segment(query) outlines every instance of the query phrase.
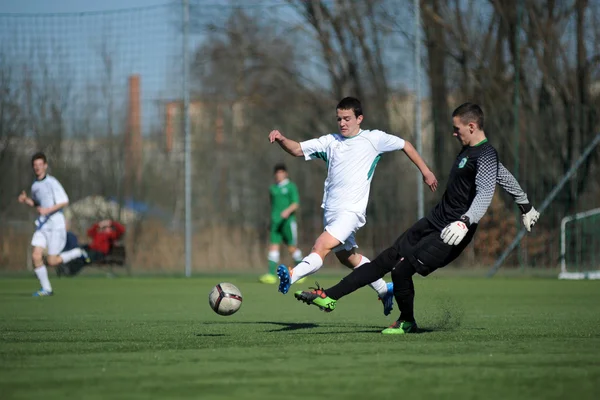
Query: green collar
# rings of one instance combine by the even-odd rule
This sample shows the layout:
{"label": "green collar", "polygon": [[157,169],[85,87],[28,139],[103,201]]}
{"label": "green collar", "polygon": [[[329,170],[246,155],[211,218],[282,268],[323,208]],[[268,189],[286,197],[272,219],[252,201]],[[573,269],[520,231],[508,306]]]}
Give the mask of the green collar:
{"label": "green collar", "polygon": [[488,140],[486,137],[485,139],[473,146],[471,147],[477,147],[489,141]]}
{"label": "green collar", "polygon": [[357,137],[361,135],[364,131],[365,130],[360,129],[358,133],[355,135],[350,137],[346,137],[342,135],[343,138],[346,139],[352,139]]}

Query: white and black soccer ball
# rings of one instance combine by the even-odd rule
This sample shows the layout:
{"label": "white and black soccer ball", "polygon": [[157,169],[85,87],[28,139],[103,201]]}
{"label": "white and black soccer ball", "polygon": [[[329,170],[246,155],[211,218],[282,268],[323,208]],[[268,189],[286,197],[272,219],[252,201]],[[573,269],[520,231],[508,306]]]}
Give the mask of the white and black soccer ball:
{"label": "white and black soccer ball", "polygon": [[239,289],[235,285],[225,282],[224,283],[220,283],[213,287],[209,295],[209,302],[210,306],[217,314],[225,316],[233,314],[238,311],[242,303],[242,295]]}

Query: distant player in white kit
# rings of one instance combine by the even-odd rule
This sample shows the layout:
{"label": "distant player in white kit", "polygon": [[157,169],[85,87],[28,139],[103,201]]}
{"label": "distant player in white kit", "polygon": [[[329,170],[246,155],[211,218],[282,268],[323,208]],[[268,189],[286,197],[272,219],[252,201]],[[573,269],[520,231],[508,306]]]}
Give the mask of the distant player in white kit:
{"label": "distant player in white kit", "polygon": [[43,262],[43,251],[47,250],[47,261],[50,266],[54,266],[68,262],[79,257],[88,257],[80,248],[78,248],[61,253],[66,243],[66,228],[65,219],[62,211],[69,203],[68,196],[59,181],[46,173],[48,166],[46,156],[42,153],[36,153],[32,158],[32,166],[36,178],[31,188],[31,198],[23,191],[18,197],[19,202],[36,208],[39,215],[35,222],[36,228],[31,243],[33,247],[32,258],[36,274],[42,287],[32,295],[36,297],[51,296],[53,292],[46,267]]}
{"label": "distant player in white kit", "polygon": [[[294,156],[303,156],[306,160],[321,159],[327,163],[328,176],[325,181],[324,195],[322,205],[324,212],[324,231],[317,239],[310,254],[303,259],[295,268],[289,269],[283,265],[278,267],[277,272],[280,280],[279,291],[285,294],[293,283],[306,276],[314,273],[322,267],[324,258],[333,250],[340,262],[351,269],[357,268],[371,260],[356,252],[355,234],[366,222],[366,211],[373,174],[377,163],[383,153],[402,150],[421,172],[425,183],[435,192],[437,180],[418,153],[410,143],[396,136],[377,130],[364,130],[359,127],[363,119],[362,105],[357,98],[346,97],[336,106],[336,112],[339,134],[331,134],[299,143],[285,137],[276,129],[269,134],[270,143],[277,142],[285,151]],[[369,284],[378,294],[383,303],[385,316],[391,312],[393,305],[393,292],[382,278]]]}

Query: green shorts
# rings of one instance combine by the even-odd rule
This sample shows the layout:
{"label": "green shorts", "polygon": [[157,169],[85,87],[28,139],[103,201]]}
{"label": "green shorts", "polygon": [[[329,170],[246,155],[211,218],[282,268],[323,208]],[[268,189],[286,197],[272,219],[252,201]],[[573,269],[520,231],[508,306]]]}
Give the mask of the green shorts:
{"label": "green shorts", "polygon": [[273,221],[271,225],[270,234],[270,244],[279,244],[283,243],[289,246],[297,246],[297,224],[295,219],[288,219],[277,221]]}

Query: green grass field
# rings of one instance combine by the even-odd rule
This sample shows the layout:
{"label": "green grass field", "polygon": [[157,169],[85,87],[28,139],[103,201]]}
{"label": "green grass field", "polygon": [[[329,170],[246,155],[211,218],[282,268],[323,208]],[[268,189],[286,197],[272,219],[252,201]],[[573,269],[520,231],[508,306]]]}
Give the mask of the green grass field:
{"label": "green grass field", "polygon": [[[0,279],[0,399],[42,398],[46,399],[185,399],[363,399],[440,398],[483,399],[600,399],[600,282],[539,279],[417,278],[417,319],[424,333],[404,336],[385,336],[378,333],[398,316],[384,318],[375,294],[367,287],[341,300],[333,313],[327,314],[276,292],[276,288],[255,283],[254,277],[234,275],[223,278],[83,278],[53,280],[56,295],[51,298],[30,298],[30,293],[37,287],[35,279]],[[217,316],[208,306],[208,290],[221,280],[237,284],[245,298],[239,313],[228,317]],[[326,288],[339,278],[316,276]]]}

